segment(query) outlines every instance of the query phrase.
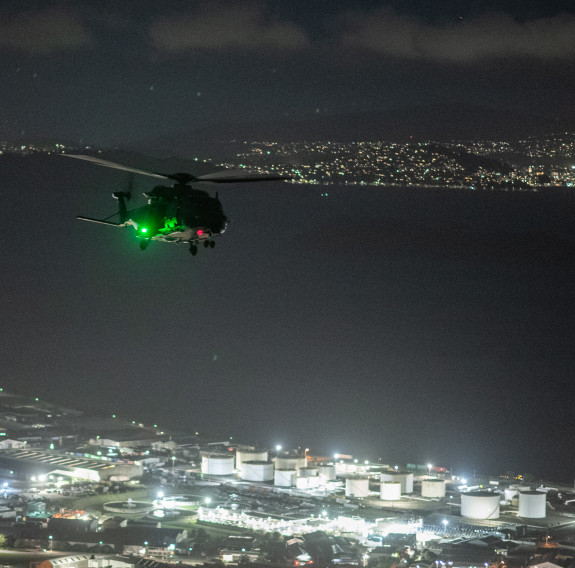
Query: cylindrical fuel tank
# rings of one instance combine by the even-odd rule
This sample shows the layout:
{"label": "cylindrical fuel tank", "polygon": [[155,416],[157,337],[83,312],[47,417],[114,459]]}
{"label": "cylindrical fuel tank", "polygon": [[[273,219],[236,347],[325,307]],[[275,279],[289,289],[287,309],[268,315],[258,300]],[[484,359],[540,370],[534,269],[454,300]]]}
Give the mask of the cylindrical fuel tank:
{"label": "cylindrical fuel tank", "polygon": [[500,501],[501,497],[499,493],[494,493],[483,491],[478,491],[474,492],[461,494],[461,516],[474,519],[498,519],[500,514]]}
{"label": "cylindrical fuel tank", "polygon": [[380,496],[381,500],[392,501],[401,500],[401,483],[398,481],[382,481],[380,491]]}
{"label": "cylindrical fuel tank", "polygon": [[208,455],[202,457],[201,470],[203,474],[216,475],[233,475],[234,471],[234,460],[233,456],[224,455]]}
{"label": "cylindrical fuel tank", "polygon": [[433,478],[429,478],[427,479],[423,479],[421,483],[421,493],[423,497],[432,498],[444,498],[446,493],[445,482],[443,479]]}
{"label": "cylindrical fuel tank", "polygon": [[241,470],[241,466],[243,462],[250,461],[268,461],[268,451],[244,450],[236,450],[236,469]]}
{"label": "cylindrical fuel tank", "polygon": [[380,482],[399,482],[401,485],[401,493],[413,493],[413,483],[414,477],[412,473],[402,472],[385,472],[380,475]]}
{"label": "cylindrical fuel tank", "polygon": [[367,497],[369,494],[369,479],[362,477],[348,477],[346,481],[345,496],[361,497]]}
{"label": "cylindrical fuel tank", "polygon": [[276,469],[274,473],[274,485],[281,487],[290,487],[296,485],[296,479],[297,475],[295,470],[291,469]]}
{"label": "cylindrical fuel tank", "polygon": [[519,493],[518,517],[527,518],[546,518],[546,506],[547,494],[539,491],[524,491]]}
{"label": "cylindrical fuel tank", "polygon": [[247,461],[242,463],[241,476],[242,480],[262,482],[270,481],[274,479],[274,466],[273,462],[267,461]]}

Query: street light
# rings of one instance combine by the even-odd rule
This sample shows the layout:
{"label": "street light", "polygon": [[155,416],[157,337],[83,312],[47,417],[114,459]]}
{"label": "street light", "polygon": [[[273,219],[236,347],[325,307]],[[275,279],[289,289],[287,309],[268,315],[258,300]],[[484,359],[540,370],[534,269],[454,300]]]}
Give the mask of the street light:
{"label": "street light", "polygon": [[52,551],[53,551],[53,536],[51,535],[49,535],[49,550]]}
{"label": "street light", "polygon": [[431,475],[431,471],[432,467],[433,467],[431,463],[428,463],[427,465],[428,469],[428,473],[429,477]]}

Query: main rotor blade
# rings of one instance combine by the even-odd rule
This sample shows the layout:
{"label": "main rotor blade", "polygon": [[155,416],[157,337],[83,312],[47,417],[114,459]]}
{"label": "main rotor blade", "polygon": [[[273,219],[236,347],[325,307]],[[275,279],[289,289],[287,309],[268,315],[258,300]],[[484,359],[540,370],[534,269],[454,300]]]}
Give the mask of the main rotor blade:
{"label": "main rotor blade", "polygon": [[83,155],[61,154],[63,156],[91,162],[106,167],[136,173],[160,179],[170,179],[165,175],[151,172],[128,166],[88,155]]}
{"label": "main rotor blade", "polygon": [[191,174],[182,173],[176,174],[162,174],[148,171],[87,155],[60,154],[63,156],[86,161],[106,167],[139,174],[160,179],[170,179],[182,184],[186,184],[190,182],[233,183],[289,180],[291,177],[269,174],[257,174],[245,172],[244,170],[225,170],[200,176],[195,176]]}
{"label": "main rotor blade", "polygon": [[199,182],[226,183],[258,182],[261,181],[274,181],[287,180],[292,178],[271,174],[259,174],[249,173],[239,170],[230,170],[226,171],[216,172],[196,177],[195,180]]}

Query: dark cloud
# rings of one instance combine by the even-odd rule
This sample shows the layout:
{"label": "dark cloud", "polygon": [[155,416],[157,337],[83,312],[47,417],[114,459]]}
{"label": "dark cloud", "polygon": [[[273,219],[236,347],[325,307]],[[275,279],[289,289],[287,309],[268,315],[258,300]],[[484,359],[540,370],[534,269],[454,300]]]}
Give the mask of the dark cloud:
{"label": "dark cloud", "polygon": [[390,9],[385,8],[366,12],[347,13],[340,21],[343,26],[341,41],[346,48],[355,47],[371,51],[381,55],[411,60],[423,60],[464,64],[488,59],[525,57],[541,59],[571,60],[575,55],[575,14],[563,14],[521,22],[504,13],[485,14],[472,19],[440,24],[424,23],[411,17],[401,15]]}
{"label": "dark cloud", "polygon": [[11,15],[0,17],[0,48],[6,48],[26,52],[33,55],[88,47],[93,45],[93,38],[84,25],[80,17],[72,11],[61,8],[46,8],[44,9],[30,10]]}
{"label": "dark cloud", "polygon": [[195,10],[182,14],[161,17],[154,22],[150,30],[150,36],[153,46],[160,50],[175,53],[196,49],[216,50],[234,48],[251,50],[258,49],[292,50],[304,48],[309,42],[304,30],[292,22],[272,17],[263,3],[257,2],[238,3],[234,2],[206,2],[199,5]]}

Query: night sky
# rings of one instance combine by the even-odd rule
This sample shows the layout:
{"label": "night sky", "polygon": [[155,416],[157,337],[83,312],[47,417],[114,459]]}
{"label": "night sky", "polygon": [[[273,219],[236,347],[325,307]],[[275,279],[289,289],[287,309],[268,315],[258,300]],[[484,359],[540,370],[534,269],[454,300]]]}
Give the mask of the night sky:
{"label": "night sky", "polygon": [[[350,452],[360,457],[451,466],[456,472],[521,470],[570,481],[575,473],[571,437],[575,415],[569,392],[574,375],[575,255],[573,194],[566,192],[519,193],[370,188],[321,190],[285,184],[226,186],[219,194],[232,223],[215,248],[191,257],[186,247],[155,243],[142,253],[130,232],[79,222],[74,215],[107,216],[115,211],[111,192],[126,186],[126,174],[61,157],[0,158],[1,224],[1,368],[4,388],[104,414],[116,412],[130,419],[251,442],[308,447],[321,453]],[[0,134],[64,136],[90,143],[130,143],[217,123],[385,110],[403,104],[421,105],[454,102],[569,115],[575,78],[575,17],[572,2],[501,2],[421,2],[355,2],[351,11],[345,2],[147,2],[3,2],[0,8]],[[153,188],[153,179],[137,178],[135,191]]]}
{"label": "night sky", "polygon": [[238,122],[326,119],[368,115],[392,109],[439,105],[477,107],[517,114],[519,123],[543,117],[557,130],[575,121],[575,5],[569,0],[392,1],[385,3],[372,0],[354,1],[214,1],[172,0],[164,2],[117,1],[53,2],[4,0],[0,6],[0,134],[63,136],[92,143],[136,143],[169,133]]}

